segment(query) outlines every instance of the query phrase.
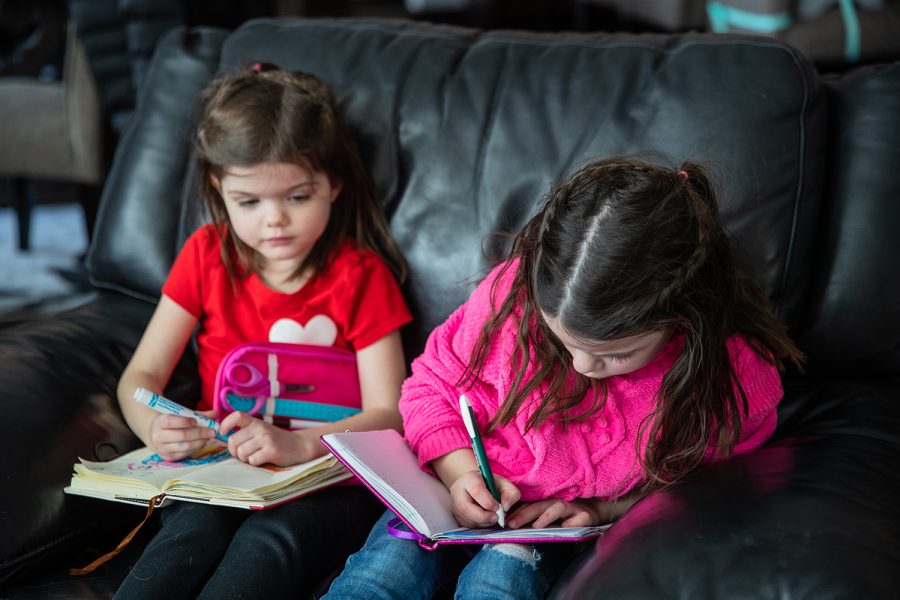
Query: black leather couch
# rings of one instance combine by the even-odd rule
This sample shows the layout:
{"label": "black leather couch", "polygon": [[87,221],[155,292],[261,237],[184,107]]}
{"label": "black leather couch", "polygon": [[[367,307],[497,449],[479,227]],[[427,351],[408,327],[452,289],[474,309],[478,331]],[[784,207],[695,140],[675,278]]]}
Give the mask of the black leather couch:
{"label": "black leather couch", "polygon": [[[198,214],[184,203],[195,195],[188,143],[194,97],[217,69],[261,60],[316,73],[333,83],[357,136],[396,237],[412,268],[405,290],[416,319],[403,333],[409,358],[421,351],[427,333],[465,299],[490,258],[503,250],[503,243],[487,233],[520,228],[553,182],[588,158],[623,152],[676,163],[688,157],[709,164],[720,186],[724,218],[744,268],[756,277],[808,356],[806,373],[788,373],[776,436],[761,450],[708,467],[635,505],[555,588],[555,598],[897,598],[900,581],[900,282],[897,266],[900,220],[900,64],[861,68],[838,78],[821,77],[796,51],[775,41],[695,34],[653,36],[490,32],[390,21],[262,20],[228,33],[218,30],[177,30],[165,36],[146,75],[135,117],[118,147],[86,263],[99,295],[83,307],[0,331],[0,441],[0,578],[4,597],[108,597],[151,531],[142,531],[127,552],[88,577],[74,578],[65,573],[111,547],[143,514],[139,508],[63,495],[75,457],[104,458],[138,445],[121,420],[113,395],[116,380],[145,325],[178,246],[197,222]],[[191,356],[184,359],[167,393],[187,402],[196,389]]]}

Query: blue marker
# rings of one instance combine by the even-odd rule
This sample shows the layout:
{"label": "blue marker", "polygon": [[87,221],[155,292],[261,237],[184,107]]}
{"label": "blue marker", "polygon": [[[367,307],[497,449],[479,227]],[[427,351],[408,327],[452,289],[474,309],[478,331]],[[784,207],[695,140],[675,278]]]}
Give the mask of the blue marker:
{"label": "blue marker", "polygon": [[213,419],[198,412],[188,408],[160,395],[143,388],[137,388],[134,393],[133,397],[135,401],[163,414],[170,414],[178,416],[184,416],[193,418],[199,426],[208,427],[214,430],[217,438],[223,441],[227,441],[228,436],[221,436],[219,432],[219,423]]}

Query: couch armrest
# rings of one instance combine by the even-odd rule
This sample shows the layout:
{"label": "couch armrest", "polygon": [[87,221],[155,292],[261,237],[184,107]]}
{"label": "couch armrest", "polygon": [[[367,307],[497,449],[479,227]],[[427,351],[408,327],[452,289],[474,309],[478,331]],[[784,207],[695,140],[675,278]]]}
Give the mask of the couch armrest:
{"label": "couch armrest", "polygon": [[[900,588],[900,484],[900,409],[895,402],[900,382],[844,382],[804,386],[787,404],[790,413],[772,443],[759,450],[703,469],[683,482],[648,496],[632,508],[559,582],[552,597],[557,599],[681,597],[690,598],[893,597]],[[798,404],[806,405],[802,411],[792,410]]]}
{"label": "couch armrest", "polygon": [[[76,458],[106,459],[140,445],[123,420],[115,398],[116,383],[155,306],[117,293],[102,293],[92,302],[55,316],[4,329],[0,336],[0,413],[6,417],[0,422],[0,478],[3,490],[0,500],[0,585],[64,553],[65,549],[83,546],[86,538],[120,512],[106,503],[68,497],[61,490],[68,484]],[[189,369],[179,366],[180,374]]]}

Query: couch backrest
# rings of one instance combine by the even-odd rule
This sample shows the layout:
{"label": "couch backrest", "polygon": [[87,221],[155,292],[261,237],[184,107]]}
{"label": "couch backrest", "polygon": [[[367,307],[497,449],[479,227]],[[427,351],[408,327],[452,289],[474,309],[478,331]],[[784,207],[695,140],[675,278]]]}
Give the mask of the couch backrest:
{"label": "couch backrest", "polygon": [[94,284],[154,301],[159,297],[161,285],[174,259],[178,243],[178,226],[181,209],[181,192],[187,172],[194,99],[216,72],[221,46],[227,34],[222,30],[201,29],[191,32],[177,28],[161,39],[142,84],[135,113],[117,146],[112,166],[103,190],[94,233],[86,260],[86,266]]}
{"label": "couch backrest", "polygon": [[[752,38],[701,35],[657,36],[491,32],[389,21],[263,20],[249,23],[227,37],[221,51],[220,69],[262,60],[315,73],[333,84],[373,175],[395,235],[410,264],[412,274],[405,289],[417,321],[405,331],[409,356],[419,353],[427,333],[465,299],[488,263],[484,250],[500,250],[484,237],[495,230],[516,231],[533,212],[553,183],[588,159],[607,155],[644,153],[673,167],[686,158],[709,164],[719,184],[724,218],[744,267],[760,282],[779,315],[794,328],[802,321],[824,169],[825,120],[823,90],[815,73],[795,51],[776,42]],[[153,298],[158,292],[177,245],[173,199],[180,196],[188,154],[185,129],[191,109],[188,100],[206,80],[173,75],[158,68],[149,72],[133,129],[119,150],[107,193],[89,263],[95,281]],[[153,139],[153,164],[136,164],[148,151],[129,147]],[[158,51],[158,63],[181,41],[170,35]]]}
{"label": "couch backrest", "polygon": [[828,161],[825,198],[806,323],[799,340],[808,357],[809,367],[819,375],[842,378],[848,374],[875,376],[900,376],[900,182],[900,61],[890,65],[863,68],[827,82],[829,117]]}

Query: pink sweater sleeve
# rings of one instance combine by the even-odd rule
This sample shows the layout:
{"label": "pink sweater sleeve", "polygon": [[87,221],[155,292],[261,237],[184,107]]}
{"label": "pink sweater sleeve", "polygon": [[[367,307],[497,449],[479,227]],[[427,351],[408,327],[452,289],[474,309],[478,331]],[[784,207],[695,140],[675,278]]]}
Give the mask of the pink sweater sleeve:
{"label": "pink sweater sleeve", "polygon": [[[491,286],[498,273],[496,268],[475,290],[465,304],[461,306],[442,324],[435,329],[429,337],[422,355],[412,362],[412,375],[404,382],[399,405],[403,420],[405,436],[423,467],[436,458],[458,449],[471,447],[459,410],[459,396],[461,391],[456,385],[464,373],[482,326],[491,313]],[[497,390],[484,389],[491,384],[479,380],[465,393],[471,396],[479,424],[484,425],[486,403],[496,402]],[[497,286],[496,297],[502,299],[508,291],[510,277],[505,277],[501,285]]]}

